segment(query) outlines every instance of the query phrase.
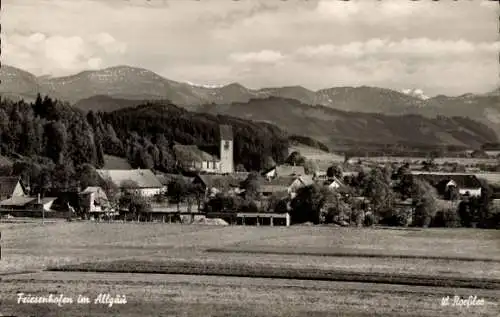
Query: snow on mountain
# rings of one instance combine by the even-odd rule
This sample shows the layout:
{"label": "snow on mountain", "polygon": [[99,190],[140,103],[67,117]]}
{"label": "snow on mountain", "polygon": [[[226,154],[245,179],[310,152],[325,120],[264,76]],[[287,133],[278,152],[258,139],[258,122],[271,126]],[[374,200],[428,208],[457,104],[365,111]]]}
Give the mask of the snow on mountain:
{"label": "snow on mountain", "polygon": [[226,85],[214,84],[201,84],[193,83],[191,82],[187,81],[185,82],[191,86],[195,87],[204,88],[212,89],[221,88],[225,86]]}
{"label": "snow on mountain", "polygon": [[402,93],[419,98],[419,99],[424,100],[430,99],[430,97],[424,94],[423,90],[416,88],[418,89],[405,89],[401,90]]}

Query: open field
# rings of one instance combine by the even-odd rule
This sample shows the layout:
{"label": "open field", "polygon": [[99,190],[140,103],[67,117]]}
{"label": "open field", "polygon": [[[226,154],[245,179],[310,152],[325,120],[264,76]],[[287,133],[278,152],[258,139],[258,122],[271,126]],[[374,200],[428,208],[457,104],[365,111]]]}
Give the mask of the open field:
{"label": "open field", "polygon": [[[343,163],[345,158],[343,155],[325,152],[321,150],[303,145],[297,145],[290,147],[289,152],[298,151],[306,158],[315,161],[320,169],[325,170],[334,163]],[[382,164],[395,162],[396,163],[403,163],[408,162],[418,166],[428,158],[422,157],[390,157],[374,156],[372,157],[351,157],[348,162],[355,163],[359,160],[363,162]],[[434,162],[439,165],[442,165],[446,163],[457,163],[466,166],[472,166],[480,164],[489,165],[498,165],[500,162],[498,158],[467,158],[445,157],[434,158]]]}
{"label": "open field", "polygon": [[[439,157],[434,159],[434,162],[439,165],[442,165],[446,163],[455,163],[467,166],[470,165],[484,164],[487,165],[495,165],[499,164],[498,158],[487,158],[483,159],[479,158],[470,158],[448,157]],[[424,157],[352,157],[349,162],[356,162],[360,160],[364,162],[385,163],[389,163],[394,162],[399,163],[403,163],[407,162],[415,164],[421,163],[428,159]]]}
{"label": "open field", "polygon": [[[71,294],[107,292],[126,295],[132,300],[127,304],[110,308],[92,306],[92,317],[114,312],[122,316],[135,316],[140,311],[145,316],[159,316],[156,309],[162,310],[162,316],[202,315],[207,316],[311,316],[430,316],[438,314],[446,316],[496,316],[499,308],[496,304],[500,298],[500,231],[488,230],[455,229],[398,230],[292,226],[287,228],[136,223],[113,223],[63,222],[50,224],[0,224],[2,235],[2,259],[0,263],[0,278],[2,283],[0,313],[20,311],[24,314],[49,315],[58,312],[73,316],[90,315],[76,304],[61,308],[44,305],[17,305],[15,292],[41,294],[50,292]],[[463,308],[438,306],[443,293],[452,296],[456,294],[483,296],[487,299],[486,306]],[[40,272],[48,268],[82,270],[97,269],[105,273],[66,272]],[[112,272],[182,273],[187,275],[122,274]],[[248,278],[243,275],[270,277],[274,279]],[[235,276],[209,276],[192,274],[239,275]],[[38,272],[31,274],[11,274],[24,271]],[[411,285],[394,285],[389,283],[405,283]],[[303,280],[308,278],[321,279],[314,281]]]}
{"label": "open field", "polygon": [[[257,316],[312,316],[316,317],[337,316],[397,316],[497,316],[499,292],[492,290],[458,289],[435,287],[427,287],[396,285],[293,280],[230,277],[177,275],[135,274],[115,274],[43,272],[41,273],[4,277],[0,291],[2,303],[0,311],[5,314],[15,314],[19,316],[124,316],[128,317],[145,316],[232,316],[236,317]],[[34,294],[45,294],[51,292],[75,298],[81,294],[93,299],[100,293],[120,294],[126,296],[127,304],[108,306],[95,304],[79,305],[75,304],[58,307],[54,305],[17,305],[12,299],[12,294],[19,291]],[[485,300],[485,306],[465,307],[440,306],[441,297],[452,296],[468,297],[472,294]]]}

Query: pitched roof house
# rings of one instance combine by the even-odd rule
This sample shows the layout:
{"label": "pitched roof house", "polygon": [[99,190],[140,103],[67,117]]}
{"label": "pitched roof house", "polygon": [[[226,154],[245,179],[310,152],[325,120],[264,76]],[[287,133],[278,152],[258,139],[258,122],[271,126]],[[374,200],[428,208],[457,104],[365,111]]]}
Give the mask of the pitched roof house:
{"label": "pitched roof house", "polygon": [[189,171],[201,171],[209,173],[218,173],[220,170],[220,160],[219,158],[201,150],[195,145],[184,145],[178,144],[173,146],[174,153],[177,161],[182,165],[182,167]]}
{"label": "pitched roof house", "polygon": [[333,190],[345,190],[346,188],[346,186],[343,181],[336,177],[327,178],[329,179],[324,182],[324,185],[328,187],[328,189]]}
{"label": "pitched roof house", "polygon": [[202,185],[205,190],[208,194],[213,196],[217,193],[226,192],[231,192],[238,188],[242,179],[237,178],[232,175],[214,175],[202,174],[196,176],[193,180],[192,184],[198,184]]}
{"label": "pitched roof house", "polygon": [[412,171],[410,175],[424,180],[431,184],[431,185],[437,189],[438,193],[444,194],[450,186],[455,186],[459,191],[460,195],[468,194],[472,196],[481,196],[481,191],[482,185],[478,178],[474,174],[452,173],[426,172]]}
{"label": "pitched roof house", "polygon": [[13,210],[41,210],[50,211],[53,203],[57,198],[55,197],[47,197],[41,198],[30,196],[14,196],[8,199],[7,199],[0,202],[0,208],[4,209]]}
{"label": "pitched roof house", "polygon": [[288,193],[288,190],[295,180],[295,177],[289,176],[287,177],[278,177],[267,179],[263,177],[259,178],[259,192],[264,196],[269,196],[276,193]]}
{"label": "pitched roof house", "polygon": [[21,181],[19,177],[0,177],[0,200],[4,200],[12,197],[25,196],[26,194],[26,190]]}
{"label": "pitched roof house", "polygon": [[88,187],[80,193],[81,201],[80,206],[87,212],[103,212],[111,207],[109,201],[105,192],[101,187],[95,187],[91,186],[93,187]]}
{"label": "pitched roof house", "polygon": [[267,178],[284,177],[295,176],[299,176],[306,175],[305,170],[303,166],[289,165],[284,164],[286,165],[278,165],[270,169],[263,174]]}
{"label": "pitched roof house", "polygon": [[264,177],[259,177],[258,181],[259,183],[259,193],[265,196],[269,196],[273,194],[280,193],[286,193],[291,196],[294,196],[297,190],[300,188],[314,184],[313,176],[309,175],[303,175],[301,176],[282,176],[268,179]]}
{"label": "pitched roof house", "polygon": [[[136,190],[144,196],[149,197],[161,194],[163,187],[162,183],[158,180],[152,171],[148,169],[122,170],[110,170],[98,169],[97,172],[100,177],[104,180],[111,180],[115,185],[121,189],[127,188]],[[132,183],[133,184],[138,187],[135,188],[131,188]]]}
{"label": "pitched roof house", "polygon": [[288,192],[292,199],[295,197],[297,191],[301,188],[308,186],[315,184],[314,183],[313,177],[309,175],[302,175],[295,178],[291,185],[288,188]]}

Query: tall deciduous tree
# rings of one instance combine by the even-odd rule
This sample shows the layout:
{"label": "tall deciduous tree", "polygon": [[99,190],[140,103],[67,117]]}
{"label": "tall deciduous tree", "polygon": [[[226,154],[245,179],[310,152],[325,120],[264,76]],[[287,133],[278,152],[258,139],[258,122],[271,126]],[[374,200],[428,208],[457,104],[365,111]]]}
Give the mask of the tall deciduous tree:
{"label": "tall deciduous tree", "polygon": [[67,142],[68,138],[66,128],[63,122],[50,122],[45,127],[44,135],[45,151],[45,156],[49,157],[56,163],[62,163],[64,157],[64,153],[67,147]]}
{"label": "tall deciduous tree", "polygon": [[318,185],[314,184],[312,185],[303,187],[298,189],[296,195],[291,203],[292,210],[291,215],[292,221],[296,223],[301,223],[310,221],[316,224],[320,223],[320,213],[325,201],[324,193]]}
{"label": "tall deciduous tree", "polygon": [[365,185],[365,195],[371,200],[375,214],[380,217],[383,218],[392,216],[392,213],[394,209],[395,198],[396,198],[391,186],[386,177],[381,170],[377,169],[373,169],[371,172]]}
{"label": "tall deciduous tree", "polygon": [[330,166],[329,166],[327,170],[327,177],[331,178],[335,177],[339,179],[342,179],[342,169],[338,164],[334,164]]}
{"label": "tall deciduous tree", "polygon": [[167,188],[167,195],[169,198],[170,202],[177,204],[177,208],[179,212],[180,209],[180,203],[188,196],[189,192],[188,184],[185,182],[183,178],[177,178],[168,183]]}
{"label": "tall deciduous tree", "polygon": [[414,219],[414,224],[418,226],[424,227],[428,227],[437,211],[437,193],[436,189],[426,182],[421,180],[415,180],[413,188],[412,196],[415,208]]}
{"label": "tall deciduous tree", "polygon": [[254,199],[258,197],[259,193],[260,184],[259,180],[260,178],[258,173],[254,172],[253,172],[248,175],[248,176],[241,184],[242,189],[246,190],[245,191],[245,196],[249,199]]}

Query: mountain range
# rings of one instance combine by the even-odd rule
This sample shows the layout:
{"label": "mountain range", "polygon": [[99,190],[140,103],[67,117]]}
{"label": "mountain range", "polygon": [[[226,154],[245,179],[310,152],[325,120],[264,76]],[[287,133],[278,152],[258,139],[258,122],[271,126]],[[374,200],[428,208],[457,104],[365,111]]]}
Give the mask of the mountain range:
{"label": "mountain range", "polygon": [[[393,141],[399,137],[389,134],[397,132],[387,128],[388,119],[377,119],[384,121],[383,128],[373,120],[367,118],[388,118],[395,115],[419,115],[429,119],[428,123],[437,127],[429,130],[442,135],[438,138],[435,133],[429,140],[471,145],[457,136],[460,130],[471,132],[466,128],[452,127],[458,131],[451,133],[445,129],[446,124],[435,123],[445,119],[441,117],[463,116],[484,124],[500,136],[500,89],[484,94],[468,94],[452,97],[441,95],[430,98],[424,95],[417,89],[409,89],[403,92],[377,87],[337,87],[313,91],[300,86],[254,89],[249,89],[238,83],[233,83],[222,86],[206,86],[174,81],[163,77],[149,70],[127,66],[119,66],[93,71],[84,71],[74,75],[61,77],[37,76],[17,68],[5,65],[0,68],[0,95],[16,99],[33,100],[38,93],[67,101],[84,110],[111,111],[135,105],[144,100],[168,100],[191,111],[207,111],[272,122],[286,129],[291,133],[317,137],[322,140],[329,140],[332,133],[343,133],[345,139]],[[345,125],[361,126],[370,124],[358,133],[347,133]],[[484,135],[471,144],[476,144],[492,137]],[[424,132],[420,141],[426,141]],[[402,121],[416,123],[413,119]],[[409,138],[410,134],[402,138]]]}

